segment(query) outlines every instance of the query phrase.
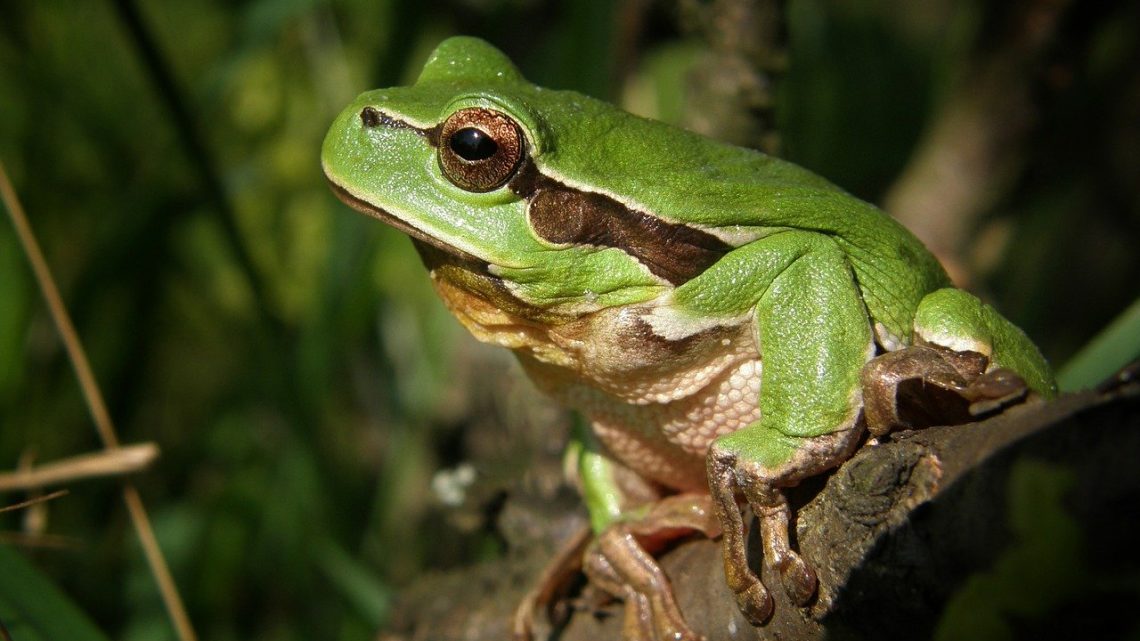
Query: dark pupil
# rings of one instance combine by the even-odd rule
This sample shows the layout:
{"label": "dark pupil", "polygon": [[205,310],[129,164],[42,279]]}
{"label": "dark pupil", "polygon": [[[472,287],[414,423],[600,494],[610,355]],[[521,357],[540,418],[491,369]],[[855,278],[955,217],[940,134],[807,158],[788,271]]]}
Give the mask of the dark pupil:
{"label": "dark pupil", "polygon": [[450,137],[449,146],[454,152],[462,158],[468,161],[475,161],[484,160],[491,157],[496,153],[498,146],[492,138],[480,129],[472,127],[467,127],[457,131]]}

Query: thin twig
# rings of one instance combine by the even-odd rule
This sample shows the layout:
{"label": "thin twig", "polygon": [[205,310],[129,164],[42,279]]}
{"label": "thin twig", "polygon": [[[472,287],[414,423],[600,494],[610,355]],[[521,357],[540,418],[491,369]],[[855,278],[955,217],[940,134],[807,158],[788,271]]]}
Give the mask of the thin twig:
{"label": "thin twig", "polygon": [[[111,450],[120,449],[119,440],[85,353],[44,257],[6,172],[4,165],[0,160],[0,198],[7,209],[61,339],[76,373],[84,397],[100,438],[105,448]],[[147,513],[137,490],[133,484],[126,482],[122,489],[124,501],[151,571],[157,583],[165,605],[181,641],[196,641],[197,638],[155,536]]]}
{"label": "thin twig", "polygon": [[9,473],[0,473],[0,492],[18,490],[24,490],[60,484],[93,477],[118,476],[139,471],[147,467],[158,457],[159,449],[154,443],[141,443],[90,453]]}
{"label": "thin twig", "polygon": [[17,503],[0,507],[0,513],[23,509],[65,496],[70,492],[67,490],[58,490],[43,496],[39,496]]}

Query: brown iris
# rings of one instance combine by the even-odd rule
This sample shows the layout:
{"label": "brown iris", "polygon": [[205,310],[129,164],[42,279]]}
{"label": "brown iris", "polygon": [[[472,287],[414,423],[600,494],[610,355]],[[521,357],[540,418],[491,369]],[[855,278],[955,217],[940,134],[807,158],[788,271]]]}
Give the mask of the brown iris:
{"label": "brown iris", "polygon": [[484,108],[466,108],[453,113],[442,125],[439,140],[439,164],[444,175],[456,186],[471,192],[487,192],[502,186],[513,176],[520,165],[523,157],[524,139],[520,128],[514,120],[502,113]]}

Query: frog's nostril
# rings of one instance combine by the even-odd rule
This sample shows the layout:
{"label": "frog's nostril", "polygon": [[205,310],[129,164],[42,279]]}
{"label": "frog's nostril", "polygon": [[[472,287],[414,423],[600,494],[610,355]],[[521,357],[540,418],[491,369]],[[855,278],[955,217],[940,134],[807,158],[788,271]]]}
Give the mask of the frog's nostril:
{"label": "frog's nostril", "polygon": [[360,114],[361,121],[365,127],[370,128],[375,127],[381,124],[382,114],[376,109],[372,107],[365,107]]}

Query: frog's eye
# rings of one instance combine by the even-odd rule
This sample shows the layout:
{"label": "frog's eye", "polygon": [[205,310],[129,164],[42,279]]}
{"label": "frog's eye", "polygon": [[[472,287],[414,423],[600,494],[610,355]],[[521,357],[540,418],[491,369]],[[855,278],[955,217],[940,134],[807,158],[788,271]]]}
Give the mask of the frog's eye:
{"label": "frog's eye", "polygon": [[524,139],[521,129],[515,121],[500,112],[482,108],[467,108],[455,112],[442,125],[439,137],[439,164],[444,175],[456,186],[471,192],[487,192],[502,186],[513,176],[521,164],[524,148]]}

